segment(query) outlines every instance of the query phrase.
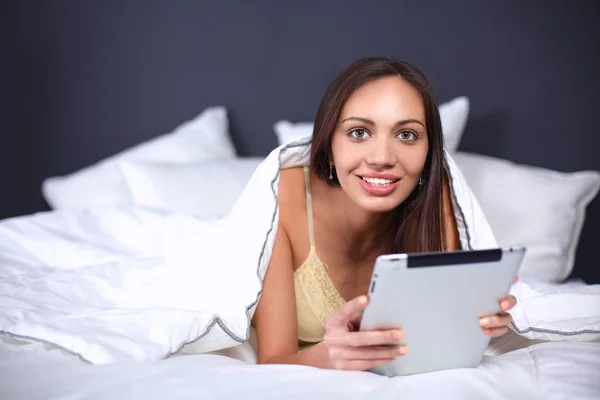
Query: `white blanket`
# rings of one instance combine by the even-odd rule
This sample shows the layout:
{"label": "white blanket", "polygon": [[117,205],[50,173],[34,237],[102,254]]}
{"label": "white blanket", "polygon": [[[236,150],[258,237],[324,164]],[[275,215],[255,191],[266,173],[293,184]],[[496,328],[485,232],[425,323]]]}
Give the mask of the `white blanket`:
{"label": "white blanket", "polygon": [[479,368],[450,370],[403,377],[389,378],[366,372],[335,371],[290,365],[250,365],[231,358],[213,355],[191,355],[164,360],[132,364],[89,365],[57,351],[38,352],[26,346],[14,347],[0,353],[0,398],[35,400],[92,398],[97,399],[301,399],[321,400],[342,399],[401,399],[405,400],[422,399],[468,400],[493,399],[541,399],[546,400],[559,399],[596,400],[600,391],[600,344],[588,343],[543,343],[497,356],[485,356]]}
{"label": "white blanket", "polygon": [[[267,268],[277,227],[278,213],[276,197],[280,169],[308,164],[310,149],[309,140],[303,139],[275,149],[257,169],[229,216],[219,221],[201,221],[188,215],[166,214],[138,208],[115,208],[52,212],[10,219],[0,223],[0,332],[14,337],[51,344],[95,364],[162,359],[176,353],[185,346],[187,352],[203,353],[235,346],[249,338],[250,320],[260,295],[262,278]],[[514,311],[516,331],[524,335],[552,340],[590,340],[600,336],[600,288],[591,286],[572,287],[565,292],[551,293],[523,283],[515,285],[514,292],[521,301]],[[496,247],[492,232],[478,204],[450,156],[446,153],[461,243],[466,250]]]}

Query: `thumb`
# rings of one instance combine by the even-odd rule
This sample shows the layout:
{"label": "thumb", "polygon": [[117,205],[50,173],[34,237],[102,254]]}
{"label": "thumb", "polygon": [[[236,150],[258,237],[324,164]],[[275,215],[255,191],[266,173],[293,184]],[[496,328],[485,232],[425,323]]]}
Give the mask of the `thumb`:
{"label": "thumb", "polygon": [[336,327],[342,327],[346,328],[348,323],[352,322],[356,319],[355,316],[362,314],[368,303],[368,299],[366,295],[361,295],[342,305],[330,318],[332,324]]}

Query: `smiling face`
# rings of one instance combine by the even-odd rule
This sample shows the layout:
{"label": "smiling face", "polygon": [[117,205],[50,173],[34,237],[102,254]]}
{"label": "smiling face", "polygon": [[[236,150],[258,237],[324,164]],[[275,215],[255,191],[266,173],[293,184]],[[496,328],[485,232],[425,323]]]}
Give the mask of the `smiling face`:
{"label": "smiling face", "polygon": [[330,161],[334,166],[339,184],[351,200],[365,210],[373,212],[386,212],[395,208],[408,198],[418,184],[425,165],[429,149],[423,100],[419,92],[411,85],[399,76],[386,76],[368,82],[356,89],[345,102],[332,137]]}

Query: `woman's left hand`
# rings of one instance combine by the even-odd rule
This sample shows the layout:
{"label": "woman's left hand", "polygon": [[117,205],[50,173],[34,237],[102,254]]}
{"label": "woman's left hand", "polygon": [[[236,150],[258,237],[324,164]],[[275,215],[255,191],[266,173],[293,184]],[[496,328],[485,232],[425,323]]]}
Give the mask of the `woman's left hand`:
{"label": "woman's left hand", "polygon": [[[512,316],[506,312],[508,310],[512,308],[516,305],[516,297],[510,295],[500,300],[500,308],[503,311],[495,315],[491,315],[480,318],[480,324],[484,334],[493,337],[503,336],[508,330],[508,326],[512,320]],[[518,277],[514,279],[518,282]]]}

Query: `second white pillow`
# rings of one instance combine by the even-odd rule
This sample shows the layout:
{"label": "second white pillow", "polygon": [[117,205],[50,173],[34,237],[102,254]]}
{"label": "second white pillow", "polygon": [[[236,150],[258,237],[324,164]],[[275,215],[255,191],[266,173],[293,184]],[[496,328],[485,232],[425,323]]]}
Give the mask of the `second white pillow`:
{"label": "second white pillow", "polygon": [[132,203],[136,205],[174,212],[190,214],[202,219],[213,219],[223,217],[229,213],[258,165],[265,159],[261,157],[250,157],[246,158],[223,159],[212,161],[188,164],[157,163],[145,162],[125,161],[118,163],[129,191]]}

